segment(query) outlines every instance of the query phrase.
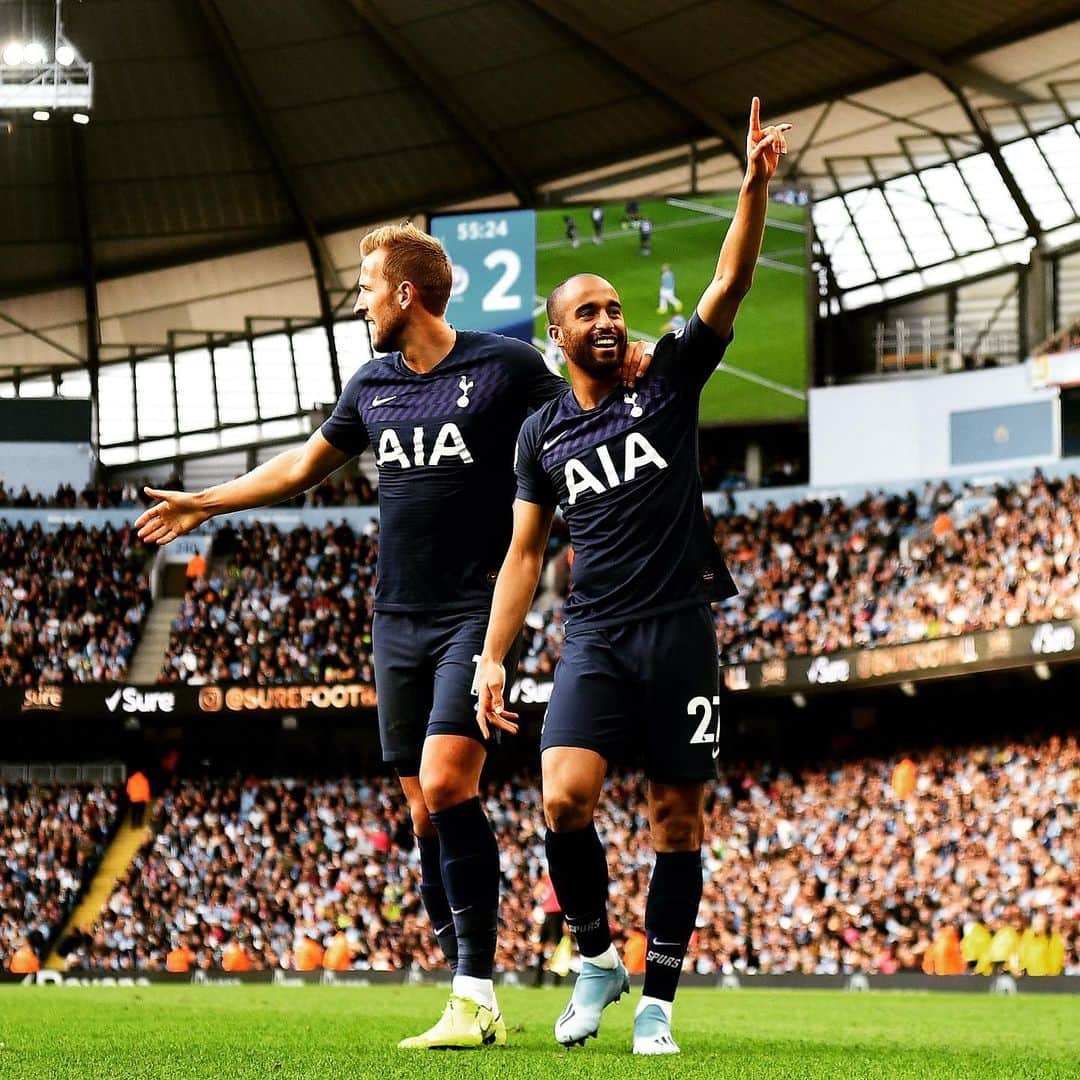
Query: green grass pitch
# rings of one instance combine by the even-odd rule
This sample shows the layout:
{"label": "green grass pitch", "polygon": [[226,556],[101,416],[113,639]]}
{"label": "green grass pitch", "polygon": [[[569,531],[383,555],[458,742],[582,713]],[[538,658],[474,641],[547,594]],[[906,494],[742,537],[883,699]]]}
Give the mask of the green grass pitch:
{"label": "green grass pitch", "polygon": [[1080,998],[1073,996],[1012,996],[885,992],[854,994],[830,991],[686,990],[676,1005],[675,1034],[684,1051],[678,1058],[634,1059],[629,1052],[633,1004],[630,998],[608,1009],[599,1039],[571,1052],[554,1045],[550,1028],[563,1005],[568,990],[504,988],[499,998],[511,1032],[507,1047],[460,1053],[397,1051],[396,1040],[425,1028],[440,1012],[447,991],[436,987],[182,987],[157,985],[143,988],[0,987],[0,1078],[280,1078],[348,1080],[355,1078],[574,1078],[703,1078],[751,1080],[930,1080],[1075,1080],[1080,1070]]}
{"label": "green grass pitch", "polygon": [[[688,316],[715,270],[717,255],[731,219],[708,213],[708,206],[732,211],[736,202],[735,196],[695,197],[679,200],[697,205],[696,210],[662,201],[642,201],[640,210],[653,221],[652,255],[641,256],[638,231],[620,228],[625,203],[605,203],[604,244],[594,245],[588,205],[542,211],[537,216],[537,291],[544,298],[558,282],[575,273],[589,271],[607,277],[620,292],[631,336],[660,337],[670,317],[656,314],[661,264],[669,263],[676,275],[676,291]],[[735,341],[725,359],[728,364],[804,395],[808,383],[806,232],[767,226],[753,290],[744,303],[737,320]],[[707,383],[702,398],[702,423],[724,423],[801,418],[806,415],[805,396],[798,397],[720,369]],[[769,222],[807,226],[807,208],[772,201],[769,207]],[[575,250],[565,239],[565,214],[575,216],[580,243]],[[546,321],[539,315],[534,326],[537,337],[543,337]]]}

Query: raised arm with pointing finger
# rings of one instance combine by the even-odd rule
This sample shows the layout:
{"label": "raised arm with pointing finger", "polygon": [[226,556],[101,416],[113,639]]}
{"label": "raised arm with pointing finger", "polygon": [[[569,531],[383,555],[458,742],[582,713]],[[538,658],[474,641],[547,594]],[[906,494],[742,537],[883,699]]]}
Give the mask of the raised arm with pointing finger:
{"label": "raised arm with pointing finger", "polygon": [[768,186],[782,156],[787,150],[785,134],[792,126],[787,123],[760,127],[760,100],[754,96],[751,106],[747,138],[747,168],[741,188],[736,211],[721,248],[713,281],[706,288],[697,306],[697,313],[704,323],[720,337],[726,339],[731,332],[739,305],[751,287],[763,237],[768,201]]}

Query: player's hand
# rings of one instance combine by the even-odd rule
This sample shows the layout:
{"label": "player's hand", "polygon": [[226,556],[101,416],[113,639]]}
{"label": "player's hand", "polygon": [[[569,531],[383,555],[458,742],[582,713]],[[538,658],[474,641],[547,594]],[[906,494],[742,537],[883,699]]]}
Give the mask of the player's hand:
{"label": "player's hand", "polygon": [[785,135],[793,126],[789,123],[782,123],[762,128],[760,124],[760,100],[756,95],[752,100],[750,113],[746,152],[747,158],[747,178],[769,181],[775,173],[782,155],[787,154],[787,144]]}
{"label": "player's hand", "polygon": [[142,513],[135,523],[139,536],[144,542],[164,545],[195,528],[212,516],[197,506],[195,496],[184,492],[160,490],[144,487],[145,494],[159,501]]}
{"label": "player's hand", "polygon": [[644,376],[652,361],[652,354],[655,347],[654,343],[642,341],[628,341],[620,374],[621,381],[627,388],[632,388],[638,379]]}
{"label": "player's hand", "polygon": [[477,683],[479,698],[477,709],[477,721],[484,738],[490,738],[490,725],[513,734],[518,732],[518,724],[513,722],[518,719],[518,714],[504,710],[503,703],[503,693],[505,678],[505,672],[503,664],[490,658],[483,657],[478,661],[477,676]]}

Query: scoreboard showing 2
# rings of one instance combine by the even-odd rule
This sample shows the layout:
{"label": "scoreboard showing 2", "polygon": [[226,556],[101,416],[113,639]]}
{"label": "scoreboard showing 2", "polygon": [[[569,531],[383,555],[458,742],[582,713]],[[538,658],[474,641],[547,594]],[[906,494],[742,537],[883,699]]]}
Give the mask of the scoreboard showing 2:
{"label": "scoreboard showing 2", "polygon": [[533,334],[533,310],[536,287],[536,230],[535,213],[532,209],[456,215],[432,216],[429,230],[445,247],[453,265],[453,283],[447,319],[461,329],[501,333],[531,343]]}

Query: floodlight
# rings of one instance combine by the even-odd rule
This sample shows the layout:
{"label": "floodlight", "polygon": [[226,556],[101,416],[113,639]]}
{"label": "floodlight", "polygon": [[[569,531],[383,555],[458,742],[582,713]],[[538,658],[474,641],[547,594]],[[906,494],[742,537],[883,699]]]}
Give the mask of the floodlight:
{"label": "floodlight", "polygon": [[22,114],[28,118],[41,111],[54,116],[59,112],[72,113],[77,109],[84,118],[80,123],[87,123],[93,102],[93,65],[81,57],[77,49],[64,34],[62,14],[62,0],[54,0],[55,12],[54,32],[51,39],[27,41],[12,39],[0,44],[0,114]]}
{"label": "floodlight", "polygon": [[89,124],[90,120],[89,115],[79,112],[77,112],[72,115],[72,120],[77,124],[84,125]]}
{"label": "floodlight", "polygon": [[46,110],[37,110],[33,112],[32,117],[35,121],[40,121],[42,122],[50,120],[50,113]]}

